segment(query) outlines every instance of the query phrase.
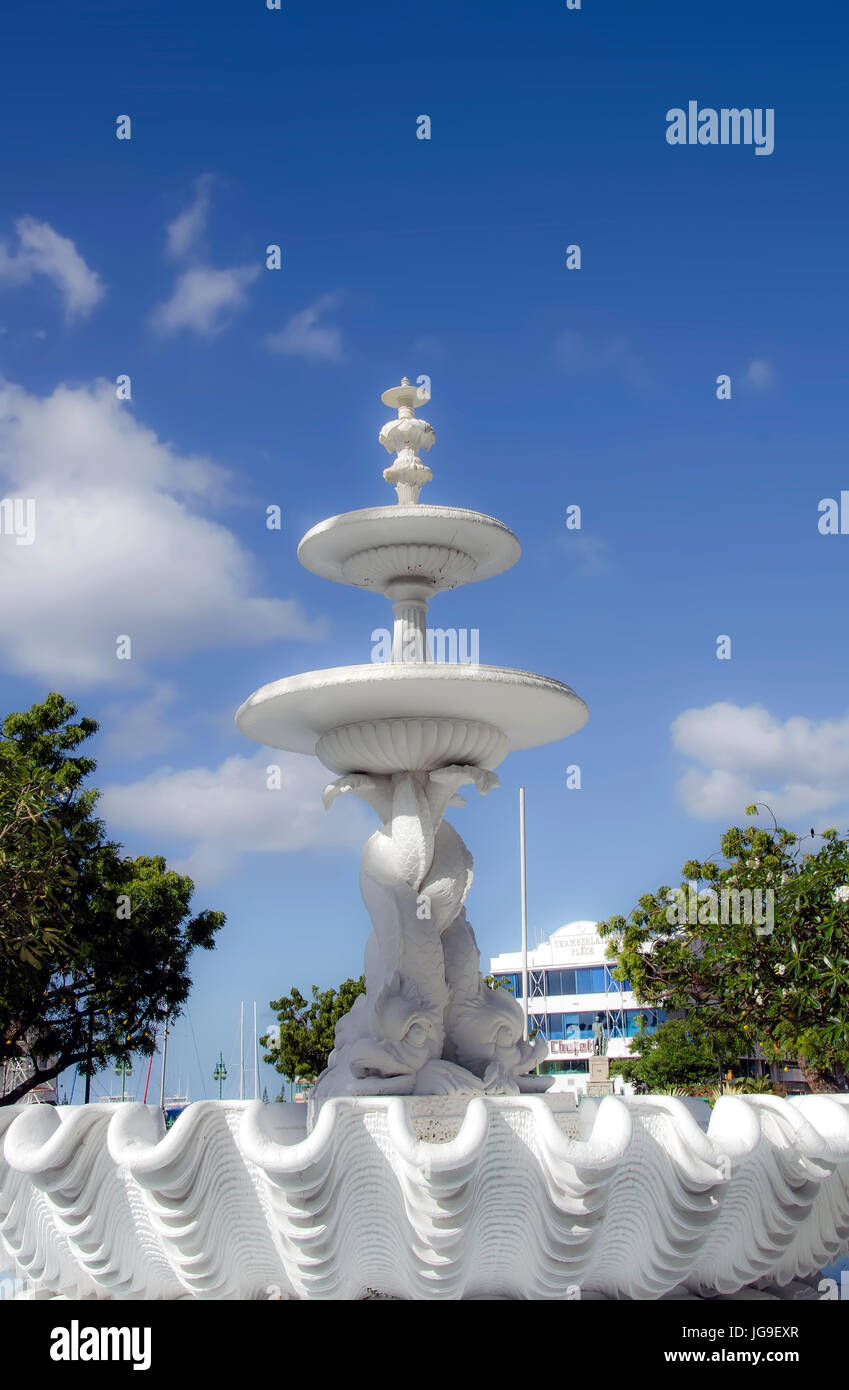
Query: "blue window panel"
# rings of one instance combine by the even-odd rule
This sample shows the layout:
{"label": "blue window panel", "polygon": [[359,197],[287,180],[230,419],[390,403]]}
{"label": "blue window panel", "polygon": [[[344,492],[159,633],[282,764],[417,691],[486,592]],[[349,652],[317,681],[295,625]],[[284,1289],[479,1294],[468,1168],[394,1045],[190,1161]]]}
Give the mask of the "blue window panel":
{"label": "blue window panel", "polygon": [[547,972],[547,981],[546,986],[548,995],[572,995],[576,993],[575,978],[577,972],[573,969],[552,969]]}
{"label": "blue window panel", "polygon": [[563,1021],[563,1037],[566,1039],[572,1039],[576,1040],[580,1038],[579,1017],[578,1013],[565,1013],[561,1016]]}
{"label": "blue window panel", "polygon": [[646,1007],[627,1011],[627,1026],[626,1033],[628,1037],[638,1036],[639,1032],[638,1020],[641,1015],[645,1020],[645,1029],[647,1033],[652,1033],[665,1019],[665,1011]]}
{"label": "blue window panel", "polygon": [[562,1039],[564,1036],[564,1025],[563,1021],[564,1017],[562,1013],[550,1013],[548,1016],[548,1035],[549,1039]]}
{"label": "blue window panel", "polygon": [[605,966],[600,966],[579,968],[576,972],[576,992],[580,994],[589,993],[603,994],[605,990]]}

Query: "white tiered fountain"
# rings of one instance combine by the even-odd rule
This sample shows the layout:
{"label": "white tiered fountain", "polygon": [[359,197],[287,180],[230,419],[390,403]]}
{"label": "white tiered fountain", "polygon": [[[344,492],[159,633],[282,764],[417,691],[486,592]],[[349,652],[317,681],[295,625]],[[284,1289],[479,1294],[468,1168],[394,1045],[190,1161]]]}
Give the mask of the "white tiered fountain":
{"label": "white tiered fountain", "polygon": [[434,476],[418,455],[435,441],[431,425],[415,416],[416,405],[429,399],[406,379],[381,397],[398,415],[381,429],[380,442],[398,457],[383,477],[397,489],[397,504],[347,513],[322,522],[302,539],[298,554],[302,563],[318,575],[385,595],[394,605],[392,661],[343,667],[286,678],[261,688],[237,711],[237,724],[251,739],[276,748],[315,754],[339,777],[325,791],[325,805],[350,792],[372,805],[382,825],[365,846],[360,886],[375,929],[366,948],[366,993],[337,1027],[335,1050],[315,1089],[316,1101],[342,1095],[507,1095],[544,1090],[552,1079],[531,1074],[546,1055],[546,1044],[525,1041],[523,1009],[510,993],[485,987],[479,969],[479,952],[463,906],[472,881],[472,858],[456,831],[443,818],[447,807],[464,805],[457,789],[468,783],[484,794],[498,783],[494,770],[509,752],[563,739],[586,723],[587,707],[571,689],[553,679],[505,668],[429,661],[426,620],[428,600],[443,590],[491,577],[513,565],[521,554],[517,540],[503,524],[481,513],[420,503],[420,491]]}
{"label": "white tiered fountain", "polygon": [[425,619],[427,601],[441,590],[496,575],[517,561],[519,545],[504,525],[480,513],[419,503],[420,488],[433,476],[417,454],[434,442],[431,427],[414,415],[417,391],[405,381],[382,398],[398,412],[379,437],[399,457],[383,476],[398,489],[398,504],[338,516],[310,530],[298,552],[305,566],[323,576],[385,594],[395,605],[393,660],[292,676],[260,689],[237,713],[239,728],[262,744],[317,755],[336,776],[325,799],[351,792],[370,802],[381,822],[363,853],[362,891],[375,928],[366,948],[367,992],[337,1028],[336,1045],[309,1105],[204,1100],[188,1107],[167,1135],[159,1109],[135,1104],[0,1107],[0,1248],[30,1291],[87,1298],[578,1299],[722,1296],[756,1283],[761,1297],[811,1296],[797,1281],[849,1251],[849,1096],[723,1097],[709,1115],[670,1097],[585,1099],[540,1093],[550,1079],[533,1074],[544,1048],[523,1038],[523,1009],[506,991],[485,988],[464,903],[472,878],[471,856],[443,815],[465,783],[487,793],[507,752],[563,739],[585,723],[587,708],[568,687],[544,677],[494,667],[441,664],[428,660]]}

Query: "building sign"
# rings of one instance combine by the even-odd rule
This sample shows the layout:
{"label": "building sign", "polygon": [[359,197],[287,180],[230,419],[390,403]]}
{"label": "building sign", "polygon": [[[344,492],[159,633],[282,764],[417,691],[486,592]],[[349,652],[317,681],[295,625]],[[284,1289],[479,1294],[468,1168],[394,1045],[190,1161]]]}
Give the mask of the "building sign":
{"label": "building sign", "polygon": [[559,952],[572,959],[580,960],[591,959],[600,960],[604,958],[605,949],[604,945],[597,936],[593,934],[555,942]]}
{"label": "building sign", "polygon": [[552,1040],[549,1044],[549,1050],[552,1055],[562,1055],[576,1057],[585,1057],[594,1055],[594,1042],[590,1039]]}

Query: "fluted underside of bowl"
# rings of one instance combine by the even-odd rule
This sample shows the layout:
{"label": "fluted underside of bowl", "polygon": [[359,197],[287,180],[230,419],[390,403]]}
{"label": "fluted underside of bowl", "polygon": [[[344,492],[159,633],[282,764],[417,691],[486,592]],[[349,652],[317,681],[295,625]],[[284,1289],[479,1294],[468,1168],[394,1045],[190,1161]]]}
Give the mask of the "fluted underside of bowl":
{"label": "fluted underside of bowl", "polygon": [[[272,682],[254,693],[238,710],[235,723],[246,736],[264,745],[296,752],[316,754],[334,771],[390,771],[467,761],[493,768],[511,751],[536,747],[563,739],[583,727],[589,715],[585,703],[567,686],[550,678],[507,668],[440,663],[361,664],[307,673]],[[425,764],[410,763],[417,746]]]}
{"label": "fluted underside of bowl", "polygon": [[[311,529],[300,542],[297,556],[304,567],[319,576],[373,591],[389,581],[425,574],[435,592],[494,577],[513,566],[521,555],[520,543],[508,527],[496,519],[467,509],[419,504],[409,504],[362,509],[326,519]],[[450,563],[438,554],[442,550],[454,553]],[[423,565],[424,551],[430,552],[428,563]]]}
{"label": "fluted underside of bowl", "polygon": [[409,718],[403,719],[367,721],[348,725],[330,731],[317,741],[316,754],[325,766],[338,773],[357,771],[379,774],[405,770],[429,771],[454,764],[471,764],[492,771],[510,751],[505,735],[490,725],[471,720]]}

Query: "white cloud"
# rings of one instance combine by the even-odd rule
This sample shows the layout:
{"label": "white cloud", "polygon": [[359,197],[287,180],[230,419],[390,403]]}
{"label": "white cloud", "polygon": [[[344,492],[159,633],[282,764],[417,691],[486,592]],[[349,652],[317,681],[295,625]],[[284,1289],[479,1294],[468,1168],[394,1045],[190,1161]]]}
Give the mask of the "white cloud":
{"label": "white cloud", "polygon": [[301,357],[309,361],[341,362],[344,357],[342,345],[341,330],[337,327],[322,324],[318,321],[324,313],[336,307],[338,303],[338,295],[325,295],[320,297],[313,304],[291,316],[281,331],[266,336],[265,344],[269,351],[283,355]]}
{"label": "white cloud", "polygon": [[[205,458],[181,455],[135,418],[127,404],[116,401],[114,384],[102,381],[88,387],[60,386],[45,399],[0,381],[0,495],[35,500],[35,539],[31,545],[0,544],[0,659],[11,672],[35,674],[56,684],[105,682],[139,686],[146,677],[146,666],[158,657],[290,637],[318,637],[321,627],[307,623],[296,601],[256,596],[252,559],[227,526],[198,514],[198,503],[221,498],[223,471]],[[116,660],[116,638],[126,634],[132,638],[132,662]]]}
{"label": "white cloud", "polygon": [[10,254],[4,243],[0,243],[0,284],[27,284],[35,275],[43,275],[56,285],[64,299],[66,319],[83,318],[89,315],[105,293],[105,288],[98,274],[87,266],[72,240],[59,234],[49,224],[30,217],[21,217],[15,224],[20,247]]}
{"label": "white cloud", "polygon": [[590,372],[623,378],[628,384],[638,387],[643,387],[648,384],[649,376],[644,364],[627,337],[620,333],[606,338],[592,339],[581,333],[573,330],[563,330],[555,340],[554,349],[555,358],[561,367],[570,372]]}
{"label": "white cloud", "polygon": [[767,390],[774,382],[774,371],[772,366],[766,359],[754,358],[748,364],[744,377],[745,384],[757,390]]}
{"label": "white cloud", "polygon": [[726,701],[704,708],[684,711],[671,725],[672,741],[678,750],[702,766],[688,769],[678,783],[679,800],[689,813],[702,819],[726,817],[739,821],[747,804],[757,801],[767,803],[778,818],[799,819],[840,810],[849,804],[849,717],[835,721],[818,721],[795,715],[782,722],[761,705],[742,707]]}
{"label": "white cloud", "polygon": [[179,214],[166,228],[166,251],[169,256],[179,258],[187,256],[201,245],[206,226],[210,206],[213,177],[207,174],[195,179],[195,194],[193,202]]}
{"label": "white cloud", "polygon": [[226,327],[234,314],[247,306],[246,290],[262,272],[260,266],[245,266],[220,269],[196,265],[182,273],[177,279],[170,299],[155,308],[151,316],[153,327],[163,334],[170,334],[189,329],[203,336],[214,336]]}
{"label": "white cloud", "polygon": [[155,685],[151,693],[134,704],[120,703],[111,704],[104,711],[100,720],[104,745],[108,752],[125,758],[140,758],[163,752],[180,741],[182,734],[180,724],[171,712],[178,692],[176,686],[163,682]]}
{"label": "white cloud", "polygon": [[591,578],[608,571],[611,567],[612,553],[609,544],[601,538],[587,534],[581,530],[565,532],[557,537],[558,550],[573,566],[577,574],[582,577]]}
{"label": "white cloud", "polygon": [[[126,838],[127,833],[157,841],[172,840],[185,848],[185,857],[173,865],[200,881],[211,881],[229,871],[244,853],[296,853],[312,849],[359,848],[375,827],[365,808],[352,797],[341,799],[352,804],[324,812],[321,792],[334,777],[313,758],[265,748],[250,756],[230,756],[215,769],[201,767],[177,770],[165,767],[129,785],[113,785],[105,788],[97,809],[115,835]],[[268,787],[268,768],[280,768],[280,788]]]}

